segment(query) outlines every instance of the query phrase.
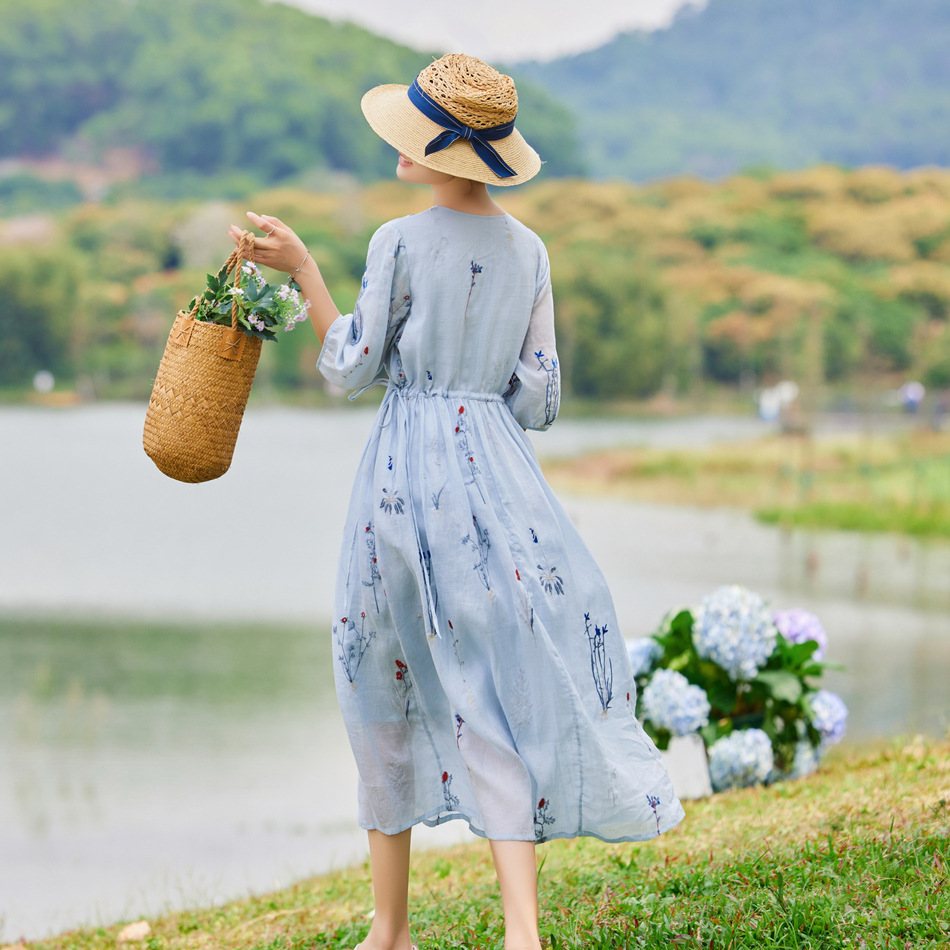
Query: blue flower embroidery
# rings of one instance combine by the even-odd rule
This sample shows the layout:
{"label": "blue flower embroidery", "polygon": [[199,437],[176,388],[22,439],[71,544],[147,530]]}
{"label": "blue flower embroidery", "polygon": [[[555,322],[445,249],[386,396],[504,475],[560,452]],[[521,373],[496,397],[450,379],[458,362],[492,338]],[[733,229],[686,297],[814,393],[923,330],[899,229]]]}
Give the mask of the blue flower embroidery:
{"label": "blue flower embroidery", "polygon": [[546,593],[550,594],[555,593],[560,595],[564,593],[563,579],[556,572],[556,566],[545,568],[538,564],[537,567],[539,572],[539,582]]}
{"label": "blue flower embroidery", "polygon": [[653,811],[656,822],[658,836],[660,833],[660,826],[657,808],[661,803],[659,797],[653,796],[647,794],[646,798]]}
{"label": "blue flower embroidery", "polygon": [[382,490],[383,495],[379,504],[379,508],[385,511],[389,514],[402,514],[404,511],[404,501],[398,494],[397,489],[390,491],[384,487]]}
{"label": "blue flower embroidery", "polygon": [[591,660],[591,669],[596,689],[603,711],[606,712],[612,699],[612,660],[607,658],[605,638],[607,631],[606,623],[602,628],[595,625],[592,632],[589,613],[585,613],[585,631],[588,637]]}
{"label": "blue flower embroidery", "polygon": [[465,308],[463,315],[463,320],[467,315],[477,275],[482,273],[483,267],[472,260],[470,269],[471,271],[471,281]]}

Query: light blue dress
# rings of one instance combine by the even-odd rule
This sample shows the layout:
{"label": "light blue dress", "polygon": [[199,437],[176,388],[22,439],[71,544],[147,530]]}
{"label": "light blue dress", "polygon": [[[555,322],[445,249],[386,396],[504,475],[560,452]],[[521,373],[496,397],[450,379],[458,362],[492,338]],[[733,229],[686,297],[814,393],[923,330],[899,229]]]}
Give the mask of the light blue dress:
{"label": "light blue dress", "polygon": [[432,825],[461,817],[479,834],[498,840],[534,840],[591,835],[610,841],[648,839],[672,827],[684,816],[660,757],[635,718],[635,685],[605,579],[545,480],[523,429],[549,427],[558,411],[559,381],[548,258],[540,238],[509,215],[477,216],[438,207],[383,225],[371,240],[361,292],[353,313],[339,316],[328,332],[317,365],[329,382],[356,390],[382,380],[388,386],[356,475],[339,566],[332,637],[339,701],[359,770],[359,820],[362,827],[395,834],[421,821]]}

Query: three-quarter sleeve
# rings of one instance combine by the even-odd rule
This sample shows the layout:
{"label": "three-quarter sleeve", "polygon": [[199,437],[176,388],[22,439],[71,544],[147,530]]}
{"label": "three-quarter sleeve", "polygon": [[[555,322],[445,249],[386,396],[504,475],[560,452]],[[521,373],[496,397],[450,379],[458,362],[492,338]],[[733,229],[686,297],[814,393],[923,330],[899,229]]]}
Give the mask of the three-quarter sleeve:
{"label": "three-quarter sleeve", "polygon": [[549,264],[546,252],[542,247],[538,278],[539,287],[519,359],[504,397],[517,422],[524,428],[542,430],[549,427],[557,415],[560,397],[560,371],[555,344],[554,313]]}
{"label": "three-quarter sleeve", "polygon": [[328,330],[317,363],[317,368],[328,381],[344,389],[354,390],[387,378],[384,365],[394,338],[409,312],[411,301],[405,247],[398,229],[391,222],[378,229],[370,241],[361,289],[352,313],[338,316]]}

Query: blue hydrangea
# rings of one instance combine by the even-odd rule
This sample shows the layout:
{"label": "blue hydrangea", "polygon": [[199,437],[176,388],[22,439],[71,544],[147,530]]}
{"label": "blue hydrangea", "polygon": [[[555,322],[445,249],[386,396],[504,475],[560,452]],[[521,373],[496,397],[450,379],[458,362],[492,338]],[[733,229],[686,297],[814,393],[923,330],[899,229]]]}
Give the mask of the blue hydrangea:
{"label": "blue hydrangea", "polygon": [[698,655],[716,663],[735,681],[752,679],[772,654],[777,641],[777,631],[770,611],[761,597],[738,585],[721,587],[703,599],[701,606],[694,611],[693,638]]}
{"label": "blue hydrangea", "polygon": [[821,660],[825,656],[828,642],[826,633],[821,623],[815,615],[807,611],[799,609],[792,609],[775,612],[773,620],[777,628],[790,643],[801,643],[811,640],[816,641],[818,645],[813,655],[814,660]]}
{"label": "blue hydrangea", "polygon": [[706,693],[701,687],[691,684],[682,673],[667,669],[658,669],[642,692],[642,716],[657,728],[668,730],[674,737],[690,734],[707,725],[710,711],[710,705]]}
{"label": "blue hydrangea", "polygon": [[797,743],[792,764],[787,773],[787,778],[794,779],[803,777],[815,771],[818,767],[823,749],[823,745],[816,747],[806,738]]}
{"label": "blue hydrangea", "polygon": [[659,643],[651,637],[643,637],[634,639],[628,642],[628,652],[634,677],[650,672],[663,653]]}
{"label": "blue hydrangea", "polygon": [[829,745],[839,742],[845,734],[848,711],[844,702],[837,694],[822,688],[809,699],[812,712],[811,722],[821,735],[824,743]]}
{"label": "blue hydrangea", "polygon": [[764,782],[768,779],[774,768],[774,756],[770,740],[763,730],[753,728],[734,732],[716,741],[708,750],[710,777],[714,790],[718,791],[749,786]]}

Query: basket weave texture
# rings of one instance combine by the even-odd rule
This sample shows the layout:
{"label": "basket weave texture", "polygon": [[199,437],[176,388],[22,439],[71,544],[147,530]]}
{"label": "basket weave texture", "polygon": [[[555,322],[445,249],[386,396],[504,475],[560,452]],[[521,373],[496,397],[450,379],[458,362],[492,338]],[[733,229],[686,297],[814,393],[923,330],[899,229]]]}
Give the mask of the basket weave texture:
{"label": "basket weave texture", "polygon": [[[196,320],[197,301],[192,312],[180,311],[173,324],[159,368],[149,403],[144,426],[143,442],[146,453],[163,473],[179,481],[193,483],[208,481],[220,477],[228,470],[261,351],[262,339],[247,336],[238,324],[236,304],[232,309],[232,326],[228,327]],[[235,285],[240,286],[241,264],[247,251],[253,256],[253,236],[245,232],[241,244],[227,260],[228,271],[235,272]]]}

